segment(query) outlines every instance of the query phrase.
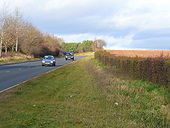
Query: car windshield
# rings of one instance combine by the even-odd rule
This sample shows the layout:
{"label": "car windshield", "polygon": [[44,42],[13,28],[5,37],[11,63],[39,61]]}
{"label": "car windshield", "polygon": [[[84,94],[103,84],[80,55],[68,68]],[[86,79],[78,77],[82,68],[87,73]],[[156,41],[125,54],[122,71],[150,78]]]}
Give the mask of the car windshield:
{"label": "car windshield", "polygon": [[66,53],[66,55],[73,55],[73,53]]}
{"label": "car windshield", "polygon": [[52,56],[45,56],[44,59],[54,59],[54,57]]}

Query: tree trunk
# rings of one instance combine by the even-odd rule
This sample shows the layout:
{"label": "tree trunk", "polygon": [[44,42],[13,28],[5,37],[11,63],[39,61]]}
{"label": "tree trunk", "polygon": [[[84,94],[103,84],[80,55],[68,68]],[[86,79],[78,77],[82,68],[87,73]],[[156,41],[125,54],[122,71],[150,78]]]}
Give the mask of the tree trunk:
{"label": "tree trunk", "polygon": [[2,50],[3,38],[3,32],[1,32],[1,36],[0,43],[0,57],[2,57]]}
{"label": "tree trunk", "polygon": [[6,48],[5,46],[5,54],[7,54],[8,50],[7,46]]}
{"label": "tree trunk", "polygon": [[12,49],[12,54],[14,52],[15,48],[13,45],[11,51]]}
{"label": "tree trunk", "polygon": [[16,38],[16,44],[15,51],[18,52],[18,35]]}

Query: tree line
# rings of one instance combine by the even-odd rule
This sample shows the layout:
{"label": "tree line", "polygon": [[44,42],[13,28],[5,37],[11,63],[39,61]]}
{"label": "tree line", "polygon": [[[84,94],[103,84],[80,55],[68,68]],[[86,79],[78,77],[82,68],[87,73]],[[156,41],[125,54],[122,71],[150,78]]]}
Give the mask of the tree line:
{"label": "tree line", "polygon": [[102,48],[107,44],[104,40],[97,40],[93,41],[89,40],[86,40],[81,43],[64,43],[63,39],[49,34],[44,33],[38,29],[30,23],[23,19],[22,15],[18,9],[12,10],[14,11],[8,11],[7,6],[3,6],[2,9],[0,6],[0,58],[4,55],[8,55],[8,53],[22,53],[28,55],[30,55],[36,57],[41,57],[45,55],[50,54],[56,56],[62,54],[67,51],[78,52],[87,52],[96,51]]}
{"label": "tree line", "polygon": [[5,54],[13,52],[19,52],[24,54],[33,56],[38,57],[46,55],[46,54],[59,55],[63,50],[62,51],[63,40],[60,38],[55,37],[49,34],[46,34],[42,32],[30,23],[26,21],[23,19],[21,14],[18,9],[16,9],[10,13],[3,8],[1,8],[0,11],[0,58],[2,55],[2,53]]}
{"label": "tree line", "polygon": [[64,51],[73,52],[93,52],[97,51],[101,49],[103,49],[104,46],[106,46],[106,42],[103,40],[99,39],[94,41],[90,40],[86,40],[81,43],[64,43],[63,47]]}

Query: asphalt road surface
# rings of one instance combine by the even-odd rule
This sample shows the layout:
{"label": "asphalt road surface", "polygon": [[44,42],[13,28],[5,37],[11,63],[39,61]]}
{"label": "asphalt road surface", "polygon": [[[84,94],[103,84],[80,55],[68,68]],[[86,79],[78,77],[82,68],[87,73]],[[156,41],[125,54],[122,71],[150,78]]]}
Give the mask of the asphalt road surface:
{"label": "asphalt road surface", "polygon": [[[35,77],[38,75],[48,72],[64,65],[72,62],[72,60],[65,61],[65,59],[63,58],[56,58],[56,66],[41,66],[41,61],[28,62],[24,63],[17,64],[5,65],[1,65],[0,68],[0,92],[1,92],[10,88],[13,86],[14,86],[25,81]],[[86,56],[76,56],[75,59],[75,61],[81,59],[85,57]]]}

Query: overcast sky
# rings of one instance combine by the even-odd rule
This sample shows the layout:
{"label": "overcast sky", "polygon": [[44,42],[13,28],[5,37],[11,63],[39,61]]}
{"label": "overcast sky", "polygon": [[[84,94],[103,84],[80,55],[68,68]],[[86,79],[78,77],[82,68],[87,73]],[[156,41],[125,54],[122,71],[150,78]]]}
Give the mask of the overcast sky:
{"label": "overcast sky", "polygon": [[80,42],[84,40],[104,39],[107,43],[107,49],[160,49],[164,50],[169,49],[170,51],[170,0],[5,0],[11,8],[19,7],[23,14],[25,19],[29,21],[34,25],[44,32],[50,33],[63,38],[67,42]]}

